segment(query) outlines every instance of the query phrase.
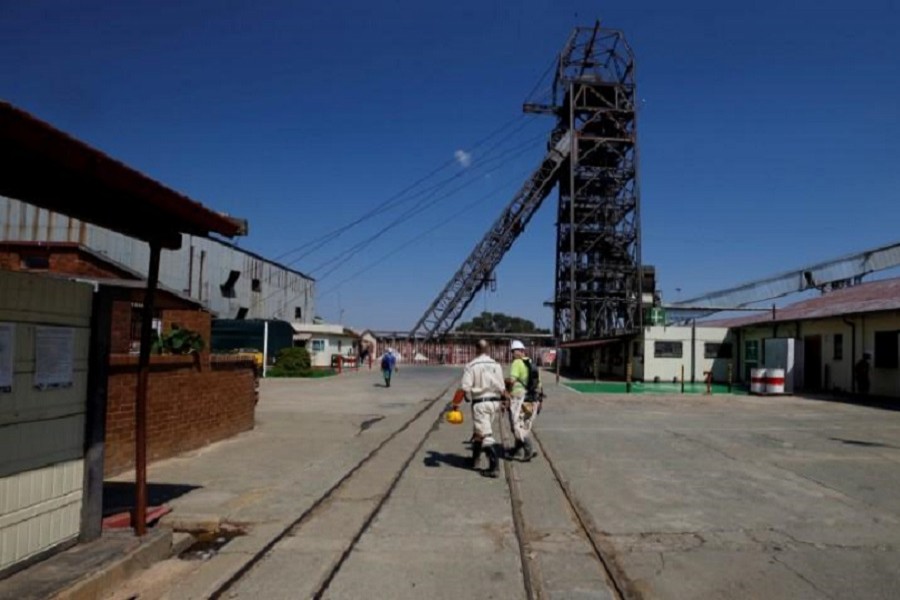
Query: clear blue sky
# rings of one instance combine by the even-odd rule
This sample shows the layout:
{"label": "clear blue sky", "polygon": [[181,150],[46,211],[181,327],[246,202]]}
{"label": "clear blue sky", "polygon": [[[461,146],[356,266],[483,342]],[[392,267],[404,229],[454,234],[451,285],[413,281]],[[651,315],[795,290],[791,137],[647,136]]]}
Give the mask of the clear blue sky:
{"label": "clear blue sky", "polygon": [[[431,206],[352,255],[345,266],[319,281],[318,314],[361,327],[406,329],[416,321],[538,161],[551,117],[528,117],[512,123],[512,135],[491,154],[488,144],[473,150],[468,168],[452,162],[453,156],[520,114],[522,104],[575,24],[588,25],[599,16],[607,26],[624,30],[637,55],[644,260],[656,265],[664,298],[674,300],[899,239],[900,193],[900,8],[893,0],[761,2],[734,8],[723,2],[458,1],[330,2],[255,1],[109,2],[34,0],[0,5],[0,93],[6,99],[213,208],[250,219],[252,234],[239,244],[273,258],[355,218],[448,161],[452,161],[428,184],[453,176]],[[542,304],[553,292],[555,193],[498,269],[498,292],[478,297],[466,315],[485,309],[521,315],[549,327],[553,315]],[[293,266],[308,272],[383,227],[416,203],[414,198],[349,231]],[[444,223],[436,231],[333,290],[335,285],[432,226]],[[450,197],[440,197],[463,183],[468,186]]]}

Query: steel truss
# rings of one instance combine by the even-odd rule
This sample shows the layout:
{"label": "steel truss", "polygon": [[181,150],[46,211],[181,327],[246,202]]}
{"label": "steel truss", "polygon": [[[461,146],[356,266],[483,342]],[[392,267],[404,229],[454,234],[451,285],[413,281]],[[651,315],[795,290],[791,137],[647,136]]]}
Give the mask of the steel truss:
{"label": "steel truss", "polygon": [[640,331],[642,292],[634,63],[632,52],[621,32],[599,28],[599,23],[592,28],[576,28],[560,54],[552,88],[550,105],[525,104],[524,111],[556,115],[557,123],[550,135],[550,152],[412,330],[410,336],[430,338],[448,333],[479,290],[489,281],[494,269],[556,183],[560,185],[557,228],[557,253],[554,303],[554,335],[561,341],[615,337]]}
{"label": "steel truss", "polygon": [[550,147],[541,164],[519,190],[493,225],[411,331],[409,336],[430,339],[449,332],[481,288],[492,281],[493,271],[536,212],[544,200],[552,191],[557,179],[560,167],[566,159],[571,145],[568,135],[564,135]]}
{"label": "steel truss", "polygon": [[619,31],[600,29],[599,24],[592,28],[576,28],[561,53],[553,87],[553,105],[531,108],[557,115],[557,127],[573,132],[567,172],[561,173],[557,228],[557,257],[554,305],[554,334],[562,341],[606,338],[636,333],[640,330],[642,293],[635,80],[633,53]]}

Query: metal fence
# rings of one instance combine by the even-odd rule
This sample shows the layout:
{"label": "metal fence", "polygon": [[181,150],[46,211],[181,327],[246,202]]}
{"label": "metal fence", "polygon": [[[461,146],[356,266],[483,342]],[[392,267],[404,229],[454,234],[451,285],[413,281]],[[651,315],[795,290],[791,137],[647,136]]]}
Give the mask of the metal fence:
{"label": "metal fence", "polygon": [[[430,341],[426,342],[404,339],[381,338],[378,342],[378,350],[380,354],[390,348],[400,355],[401,364],[463,365],[477,357],[480,353],[474,342],[444,342]],[[535,344],[526,346],[526,354],[538,365],[547,367],[552,360],[548,354],[555,351],[555,347]],[[509,348],[510,344],[508,340],[490,341],[488,354],[494,359],[502,363],[508,363],[512,361],[512,354]]]}

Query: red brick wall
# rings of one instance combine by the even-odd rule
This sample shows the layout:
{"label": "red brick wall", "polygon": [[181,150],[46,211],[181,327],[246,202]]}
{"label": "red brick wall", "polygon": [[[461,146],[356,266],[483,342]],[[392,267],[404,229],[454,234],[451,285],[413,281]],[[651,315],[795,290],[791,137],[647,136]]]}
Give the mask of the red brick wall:
{"label": "red brick wall", "polygon": [[205,310],[199,309],[164,309],[161,316],[164,329],[169,332],[174,324],[183,329],[188,329],[200,334],[204,341],[204,351],[208,352],[210,346],[211,324],[211,314]]}
{"label": "red brick wall", "polygon": [[[211,314],[205,310],[199,309],[161,309],[159,313],[165,330],[170,331],[174,325],[199,333],[204,341],[204,354],[208,353],[210,345],[211,325]],[[132,314],[132,301],[128,298],[115,300],[112,304],[111,349],[112,354],[126,354],[131,352]]]}
{"label": "red brick wall", "polygon": [[113,354],[126,354],[130,352],[131,340],[132,316],[132,309],[130,300],[117,300],[112,303],[111,326],[111,345],[110,352]]}
{"label": "red brick wall", "polygon": [[29,255],[46,255],[49,260],[49,268],[43,271],[94,278],[118,278],[135,279],[135,275],[123,269],[118,268],[86,252],[73,245],[58,245],[22,244],[6,243],[0,250],[0,269],[5,270],[17,271],[28,270],[22,268],[22,256]]}
{"label": "red brick wall", "polygon": [[[207,356],[152,356],[148,388],[148,461],[160,460],[224,439],[254,427],[254,411],[257,399],[253,365],[251,360]],[[108,477],[134,467],[134,408],[137,378],[137,357],[118,355],[111,358],[106,426],[105,473]]]}

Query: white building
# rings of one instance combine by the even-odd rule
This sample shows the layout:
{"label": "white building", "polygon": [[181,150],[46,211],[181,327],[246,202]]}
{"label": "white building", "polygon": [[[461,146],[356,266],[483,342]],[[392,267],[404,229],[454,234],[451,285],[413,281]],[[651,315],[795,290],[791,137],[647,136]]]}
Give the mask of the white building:
{"label": "white building", "polygon": [[730,327],[736,348],[735,360],[736,370],[746,382],[749,369],[767,366],[766,340],[793,338],[798,349],[797,374],[803,392],[849,392],[858,391],[854,367],[866,353],[870,356],[869,367],[870,395],[900,397],[900,278],[865,283],[834,291],[775,310],[751,316],[712,322],[716,325]]}
{"label": "white building", "polygon": [[727,327],[652,326],[644,329],[643,341],[634,341],[634,369],[633,378],[649,382],[659,381],[664,382],[681,381],[683,376],[685,381],[704,381],[708,372],[712,372],[712,380],[719,382],[727,382],[729,375],[729,367],[733,362],[733,343]]}
{"label": "white building", "polygon": [[332,366],[333,357],[340,355],[344,357],[356,357],[358,353],[358,344],[360,336],[352,330],[341,325],[321,323],[309,323],[295,322],[291,324],[294,329],[294,346],[304,347],[309,351],[311,359],[311,366],[320,368]]}

